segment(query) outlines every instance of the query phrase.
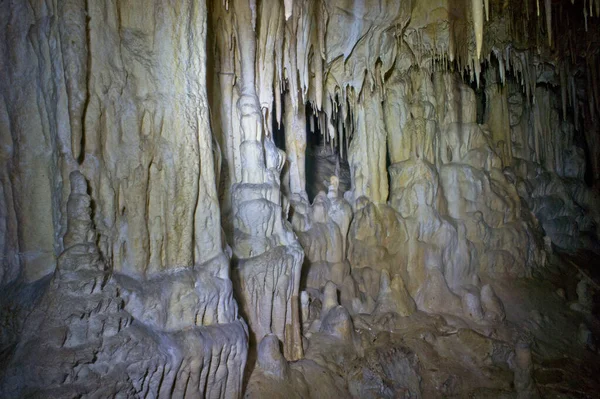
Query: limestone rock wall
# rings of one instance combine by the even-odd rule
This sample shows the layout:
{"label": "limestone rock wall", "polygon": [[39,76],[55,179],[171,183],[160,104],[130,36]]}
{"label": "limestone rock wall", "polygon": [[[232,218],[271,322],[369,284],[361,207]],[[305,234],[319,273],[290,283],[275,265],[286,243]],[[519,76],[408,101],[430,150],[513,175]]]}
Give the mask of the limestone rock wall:
{"label": "limestone rock wall", "polygon": [[218,255],[222,249],[218,203],[216,199],[215,165],[206,94],[206,5],[197,2],[153,3],[67,1],[56,5],[37,2],[34,7],[21,2],[2,4],[4,44],[1,70],[7,77],[2,86],[3,210],[2,218],[3,282],[14,280],[21,273],[29,280],[34,280],[53,270],[56,256],[64,249],[61,239],[65,229],[64,207],[69,189],[67,174],[78,167],[87,176],[94,201],[94,217],[100,236],[101,251],[112,269],[126,274],[144,277],[170,268],[202,263]]}
{"label": "limestone rock wall", "polygon": [[[67,232],[64,238],[66,249],[59,257],[57,268],[51,277],[43,282],[44,291],[33,310],[25,317],[17,342],[3,342],[12,355],[3,367],[0,391],[7,398],[34,395],[42,397],[102,397],[119,395],[160,397],[195,396],[230,398],[240,395],[247,350],[247,331],[245,323],[237,317],[237,304],[233,301],[230,281],[204,275],[188,276],[172,275],[153,290],[154,282],[144,288],[132,287],[107,270],[95,242],[96,234],[91,218],[90,200],[85,179],[81,172],[71,172],[71,189],[67,210]],[[135,298],[153,296],[150,303],[136,303]],[[218,303],[212,303],[211,298],[219,298]],[[200,296],[195,302],[193,293]],[[166,303],[159,300],[167,297]],[[168,301],[169,294],[174,300]]]}
{"label": "limestone rock wall", "polygon": [[92,192],[97,193],[96,221],[101,231],[107,231],[106,253],[115,270],[128,274],[149,275],[170,268],[202,263],[218,255],[222,250],[219,209],[216,199],[214,155],[206,92],[206,54],[205,50],[207,9],[203,2],[160,3],[97,3],[88,7],[90,67],[88,88],[89,96],[85,119],[85,140],[83,169],[89,171]]}
{"label": "limestone rock wall", "polygon": [[[247,396],[345,397],[470,396],[476,389],[536,396],[529,337],[507,321],[506,284],[547,277],[553,249],[600,252],[598,194],[600,147],[599,27],[600,1],[576,2],[500,0],[302,0],[0,1],[0,144],[0,289],[8,293],[0,302],[0,396],[240,397],[245,386]],[[574,310],[591,308],[586,284],[577,284],[581,299]],[[546,321],[532,312],[524,330]],[[584,323],[579,336],[592,335]]]}
{"label": "limestone rock wall", "polygon": [[2,371],[0,375],[0,396],[15,397],[32,395],[42,397],[89,396],[172,397],[240,397],[248,347],[248,328],[239,314],[230,275],[230,261],[222,235],[217,183],[220,155],[211,131],[207,93],[207,6],[204,1],[150,2],[112,1],[92,2],[72,0],[55,2],[7,2],[0,5],[2,40],[0,62],[3,79],[0,89],[0,135],[2,144],[0,192],[0,286],[16,295],[2,299]]}

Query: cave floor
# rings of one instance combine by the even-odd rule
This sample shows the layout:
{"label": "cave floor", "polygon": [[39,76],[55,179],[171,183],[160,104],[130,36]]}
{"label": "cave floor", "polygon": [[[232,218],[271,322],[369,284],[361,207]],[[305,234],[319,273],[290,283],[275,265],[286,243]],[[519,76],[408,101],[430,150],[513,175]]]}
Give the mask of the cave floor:
{"label": "cave floor", "polygon": [[541,398],[596,398],[600,389],[600,358],[594,336],[600,336],[600,324],[594,313],[578,311],[576,287],[580,276],[570,262],[586,262],[584,268],[592,266],[591,254],[570,254],[556,253],[551,255],[542,276],[526,279],[482,278],[482,283],[494,282],[494,287],[506,310],[506,319],[500,324],[475,323],[455,316],[429,314],[419,311],[407,318],[391,313],[380,315],[354,315],[354,342],[341,342],[319,333],[311,334],[305,342],[305,359],[290,363],[290,377],[285,385],[254,373],[248,386],[247,397],[364,397],[412,397],[416,385],[423,398],[503,398],[526,397],[515,393],[515,373],[511,363],[512,352],[518,341],[529,342],[533,361],[532,374]]}
{"label": "cave floor", "polygon": [[[520,333],[531,337],[533,343],[532,350],[534,365],[533,375],[542,398],[597,398],[600,391],[600,360],[595,339],[600,333],[600,325],[597,307],[591,312],[576,311],[577,296],[576,287],[581,278],[589,279],[591,285],[597,286],[600,276],[594,269],[598,262],[598,256],[588,250],[575,253],[556,252],[550,256],[548,264],[540,278],[502,281],[495,281],[496,292],[503,302],[506,310],[507,322],[520,329]],[[582,335],[584,325],[592,333],[587,340]]]}

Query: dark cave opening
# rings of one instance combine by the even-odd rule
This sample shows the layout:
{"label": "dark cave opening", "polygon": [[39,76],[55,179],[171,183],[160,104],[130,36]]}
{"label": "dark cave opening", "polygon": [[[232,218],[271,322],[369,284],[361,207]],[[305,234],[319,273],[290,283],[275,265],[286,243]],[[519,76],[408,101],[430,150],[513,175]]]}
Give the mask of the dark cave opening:
{"label": "dark cave opening", "polygon": [[317,173],[318,167],[317,163],[319,158],[317,154],[319,148],[323,146],[324,141],[324,137],[316,121],[316,117],[312,108],[310,105],[306,105],[306,121],[307,143],[305,160],[306,176],[306,188],[309,201],[312,203],[318,191],[315,185],[319,184]]}
{"label": "dark cave opening", "polygon": [[[273,141],[277,147],[283,151],[286,151],[285,132],[283,121],[282,120],[280,125],[277,121],[277,119],[274,105],[271,112],[270,110],[271,120],[271,129]],[[282,109],[283,107],[283,99],[282,97]]]}
{"label": "dark cave opening", "polygon": [[[317,194],[321,191],[327,192],[329,184],[330,177],[334,175],[338,176],[339,180],[341,194],[350,189],[350,175],[347,154],[347,150],[345,142],[338,145],[334,144],[326,138],[318,122],[319,117],[310,105],[306,105],[306,120],[307,142],[305,162],[306,172],[306,189],[309,200],[312,203]],[[344,127],[344,135],[347,134]],[[340,151],[340,146],[344,147]]]}
{"label": "dark cave opening", "polygon": [[[333,174],[339,177],[341,194],[350,189],[350,172],[348,163],[346,142],[339,144],[332,145],[324,135],[318,121],[319,116],[310,104],[304,104],[306,119],[306,141],[305,164],[306,192],[311,203],[320,191],[327,192],[330,178]],[[270,113],[271,119],[272,139],[276,146],[286,152],[286,133],[283,120],[278,125],[275,111]],[[280,114],[284,115],[286,105],[283,94],[281,103],[282,109]],[[386,167],[390,165],[388,154]],[[283,174],[288,166],[287,161],[284,167]],[[345,136],[347,130],[343,127]]]}

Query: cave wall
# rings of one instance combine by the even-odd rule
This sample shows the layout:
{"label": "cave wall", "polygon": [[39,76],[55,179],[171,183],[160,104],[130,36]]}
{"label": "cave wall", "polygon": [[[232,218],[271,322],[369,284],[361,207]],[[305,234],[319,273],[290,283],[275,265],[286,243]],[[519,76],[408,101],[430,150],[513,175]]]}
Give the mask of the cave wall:
{"label": "cave wall", "polygon": [[[16,394],[240,397],[244,387],[260,397],[256,382],[263,374],[279,380],[289,378],[287,362],[313,357],[321,341],[308,341],[313,334],[353,341],[352,323],[382,326],[376,318],[389,312],[404,317],[422,314],[445,314],[474,324],[502,323],[505,312],[488,279],[529,279],[542,273],[554,248],[598,251],[600,157],[597,29],[598,1],[582,4],[525,1],[391,0],[221,1],[2,1],[1,5],[0,81],[0,286],[9,293],[2,304],[0,393]],[[306,163],[312,134],[322,135],[314,181],[325,191],[310,186]],[[35,369],[28,369],[45,346],[52,348]],[[285,151],[277,147],[275,135],[284,135]],[[570,27],[563,36],[560,23]]]}
{"label": "cave wall", "polygon": [[94,218],[101,236],[100,245],[105,258],[114,270],[144,278],[170,268],[202,263],[222,252],[219,209],[216,199],[215,164],[206,93],[206,5],[195,2],[180,2],[171,5],[124,2],[87,3],[83,1],[70,1],[57,4],[17,2],[2,4],[4,27],[2,69],[7,78],[3,83],[3,200],[3,282],[10,282],[22,274],[30,282],[54,270],[56,256],[64,249],[61,240],[65,230],[65,204],[69,192],[68,175],[72,170],[81,169],[89,180],[94,202]]}
{"label": "cave wall", "polygon": [[[2,26],[2,124],[2,228],[0,236],[2,259],[1,281],[7,295],[3,300],[2,348],[9,353],[3,358],[1,394],[16,397],[33,392],[38,395],[124,395],[234,397],[240,393],[247,351],[247,326],[239,315],[229,274],[229,259],[222,236],[216,185],[218,150],[211,132],[206,85],[207,5],[200,1],[173,2],[83,1],[35,2],[4,2],[0,7]],[[23,303],[15,293],[32,282],[31,294]]]}

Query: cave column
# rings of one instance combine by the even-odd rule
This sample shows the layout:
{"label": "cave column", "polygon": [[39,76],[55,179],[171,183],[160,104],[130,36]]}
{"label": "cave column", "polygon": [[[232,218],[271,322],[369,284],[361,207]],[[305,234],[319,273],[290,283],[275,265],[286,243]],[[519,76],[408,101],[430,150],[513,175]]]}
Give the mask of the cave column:
{"label": "cave column", "polygon": [[292,96],[298,96],[298,94],[288,91],[286,94],[285,118],[284,119],[286,148],[291,194],[297,194],[306,197],[305,156],[307,141],[305,106],[301,105],[295,111],[292,106]]}
{"label": "cave column", "polygon": [[255,17],[256,1],[238,0],[232,4],[231,12],[235,12],[235,27],[240,64],[239,81],[238,85],[240,93],[240,97],[237,102],[237,108],[240,118],[242,140],[240,149],[242,168],[242,181],[246,183],[253,183],[258,184],[264,182],[265,161],[261,143],[263,132],[262,120],[260,107],[255,87],[255,81],[256,75],[255,71],[256,47],[254,26],[256,22]]}
{"label": "cave column", "polygon": [[239,97],[239,93],[235,85],[236,81],[235,42],[233,23],[233,13],[228,12],[220,3],[212,4],[209,12],[211,16],[210,21],[214,26],[208,30],[210,36],[207,43],[214,43],[214,47],[209,47],[214,53],[214,66],[208,69],[213,71],[212,81],[213,85],[209,87],[209,99],[213,105],[211,117],[213,132],[221,151],[222,160],[220,164],[219,192],[222,214],[222,225],[227,236],[231,236],[233,230],[232,221],[231,189],[234,184],[241,181],[241,166],[240,151],[242,136],[239,116],[236,104]]}
{"label": "cave column", "polygon": [[[240,123],[241,143],[240,147],[241,181],[234,185],[231,190],[234,235],[232,243],[236,261],[233,273],[234,286],[237,291],[243,314],[249,323],[251,347],[255,347],[265,335],[273,333],[282,341],[286,358],[290,360],[296,360],[302,357],[302,338],[300,332],[299,293],[300,275],[304,253],[288,225],[284,223],[281,203],[280,178],[286,155],[276,147],[271,136],[264,130],[263,115],[259,98],[270,98],[271,94],[257,93],[256,83],[260,80],[256,72],[257,55],[261,63],[268,64],[274,61],[273,41],[260,39],[257,47],[257,38],[266,37],[259,30],[279,25],[283,9],[271,10],[270,17],[257,24],[256,17],[257,3],[252,0],[235,0],[229,4],[229,12],[234,14],[233,18],[240,69],[236,74],[236,81],[240,94],[237,106]],[[270,109],[264,109],[264,118],[268,117]],[[273,87],[264,88],[272,93]]]}
{"label": "cave column", "polygon": [[355,200],[363,196],[376,203],[382,203],[386,201],[388,196],[388,180],[386,166],[386,134],[380,89],[376,87],[373,92],[366,88],[355,110],[355,131],[349,147],[349,161],[351,172],[352,186]]}

